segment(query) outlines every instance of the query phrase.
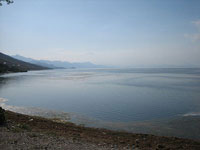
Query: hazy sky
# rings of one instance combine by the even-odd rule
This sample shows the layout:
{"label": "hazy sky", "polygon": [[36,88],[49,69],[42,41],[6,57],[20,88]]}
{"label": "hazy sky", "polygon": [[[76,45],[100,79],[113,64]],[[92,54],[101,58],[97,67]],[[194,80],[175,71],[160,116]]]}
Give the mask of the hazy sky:
{"label": "hazy sky", "polygon": [[0,9],[0,51],[12,55],[19,54],[28,57],[39,59],[75,61],[90,61],[94,63],[101,64],[125,66],[151,66],[163,64],[176,65],[188,65],[192,64],[200,66],[200,0],[56,0],[14,0],[14,4],[8,5],[4,4]]}

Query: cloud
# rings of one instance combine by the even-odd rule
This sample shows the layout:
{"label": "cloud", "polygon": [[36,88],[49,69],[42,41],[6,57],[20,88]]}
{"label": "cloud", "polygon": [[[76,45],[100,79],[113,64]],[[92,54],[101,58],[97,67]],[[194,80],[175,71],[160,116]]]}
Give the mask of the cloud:
{"label": "cloud", "polygon": [[200,31],[200,20],[196,20],[198,21],[193,21],[192,24],[194,24]]}
{"label": "cloud", "polygon": [[198,41],[199,43],[200,39],[200,20],[195,20],[197,21],[192,21],[192,23],[195,27],[197,30],[197,32],[195,33],[188,34],[184,34],[184,37],[187,38],[191,39],[193,42],[197,42]]}
{"label": "cloud", "polygon": [[194,34],[184,34],[184,37],[187,38],[191,39],[193,42],[199,41],[200,39],[200,33],[196,33]]}

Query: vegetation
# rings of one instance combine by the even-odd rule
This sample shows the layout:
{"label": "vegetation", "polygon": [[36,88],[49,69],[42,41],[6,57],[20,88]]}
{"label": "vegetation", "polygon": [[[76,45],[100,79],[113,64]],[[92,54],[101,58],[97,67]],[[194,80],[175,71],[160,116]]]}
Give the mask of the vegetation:
{"label": "vegetation", "polygon": [[5,115],[5,110],[0,107],[0,125],[2,125],[6,122]]}
{"label": "vegetation", "polygon": [[27,70],[18,68],[19,67],[10,66],[2,64],[0,64],[0,73],[4,73],[13,72],[27,72]]}
{"label": "vegetation", "polygon": [[7,2],[5,3],[10,4],[14,2],[11,0],[0,0],[0,6],[2,6],[2,2]]}

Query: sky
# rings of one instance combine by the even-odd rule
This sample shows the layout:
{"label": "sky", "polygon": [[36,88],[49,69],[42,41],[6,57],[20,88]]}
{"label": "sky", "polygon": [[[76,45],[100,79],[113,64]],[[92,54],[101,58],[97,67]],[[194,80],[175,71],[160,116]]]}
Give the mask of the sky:
{"label": "sky", "polygon": [[37,59],[58,60],[74,62],[82,62],[89,61],[97,64],[118,66],[123,67],[141,67],[174,66],[200,66],[200,1],[198,0],[106,0],[23,0],[14,0],[13,4],[8,5],[4,3],[0,8],[0,51],[6,54],[13,55],[18,54],[27,57]]}

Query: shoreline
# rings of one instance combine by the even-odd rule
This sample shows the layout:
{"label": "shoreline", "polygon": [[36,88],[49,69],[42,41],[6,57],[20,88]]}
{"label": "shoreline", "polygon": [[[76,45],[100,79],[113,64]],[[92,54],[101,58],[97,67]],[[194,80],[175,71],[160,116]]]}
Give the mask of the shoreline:
{"label": "shoreline", "polygon": [[20,107],[16,106],[6,105],[6,101],[8,101],[4,98],[0,98],[0,106],[6,110],[9,111],[25,115],[38,117],[53,120],[51,119],[58,120],[61,122],[69,122],[79,126],[80,125],[85,127],[98,128],[102,128],[114,131],[121,131],[130,133],[145,134],[150,134],[158,136],[162,136],[183,138],[195,140],[200,140],[200,130],[199,126],[200,122],[200,116],[196,115],[180,115],[172,117],[165,118],[152,120],[137,121],[129,122],[116,122],[100,120],[93,118],[88,117],[80,114],[69,113],[60,111],[44,109],[31,107]]}
{"label": "shoreline", "polygon": [[[76,125],[72,123],[68,122],[63,123],[59,120],[48,119],[40,117],[24,115],[16,113],[10,111],[6,111],[7,125],[0,127],[2,135],[5,131],[6,134],[15,134],[17,133],[22,134],[26,134],[26,135],[34,133],[37,138],[41,134],[45,136],[48,139],[52,137],[58,138],[57,140],[61,138],[66,142],[72,141],[71,145],[75,144],[74,147],[78,143],[83,145],[86,144],[86,149],[91,149],[87,147],[93,145],[95,149],[113,149],[115,146],[119,149],[128,149],[132,148],[143,149],[186,149],[200,149],[200,140],[193,140],[174,137],[157,136],[149,134],[137,134],[119,131],[113,131],[105,129],[85,127],[80,125]],[[11,137],[6,145],[13,146],[8,143],[13,139]],[[19,142],[15,142],[13,145],[21,147],[17,143]],[[44,143],[40,143],[39,146],[45,145]],[[47,150],[52,148],[50,147],[47,146]],[[24,139],[24,143],[29,142]],[[5,144],[1,143],[1,147],[3,144],[5,147]]]}

